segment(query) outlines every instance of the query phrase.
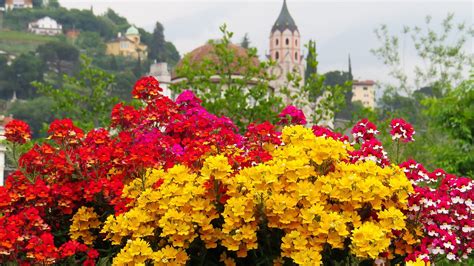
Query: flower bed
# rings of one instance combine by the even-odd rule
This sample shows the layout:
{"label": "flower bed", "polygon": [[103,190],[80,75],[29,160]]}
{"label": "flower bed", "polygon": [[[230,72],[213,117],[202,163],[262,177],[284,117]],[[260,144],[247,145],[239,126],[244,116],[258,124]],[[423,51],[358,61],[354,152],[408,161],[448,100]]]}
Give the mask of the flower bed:
{"label": "flower bed", "polygon": [[[113,108],[110,129],[99,128],[86,133],[67,119],[54,121],[50,126],[48,138],[40,144],[36,144],[19,158],[19,168],[7,178],[5,186],[0,188],[0,263],[87,265],[110,262],[116,265],[151,263],[160,265],[193,263],[234,265],[261,264],[269,265],[289,263],[316,265],[336,260],[345,263],[372,262],[377,260],[406,261],[423,264],[443,258],[459,262],[472,256],[474,227],[473,216],[473,180],[451,175],[439,169],[430,173],[412,159],[399,165],[392,164],[377,137],[378,129],[367,120],[360,121],[352,130],[352,144],[349,138],[322,127],[305,128],[306,120],[303,113],[294,107],[287,107],[280,115],[281,120],[278,127],[269,123],[251,124],[241,135],[231,120],[208,113],[191,91],[185,91],[174,101],[160,94],[161,90],[155,78],[147,77],[138,81],[132,93],[145,104],[140,108],[119,104]],[[14,119],[5,129],[5,135],[15,148],[30,140],[28,125]],[[400,118],[391,122],[393,140],[401,143],[413,141],[414,129]]]}

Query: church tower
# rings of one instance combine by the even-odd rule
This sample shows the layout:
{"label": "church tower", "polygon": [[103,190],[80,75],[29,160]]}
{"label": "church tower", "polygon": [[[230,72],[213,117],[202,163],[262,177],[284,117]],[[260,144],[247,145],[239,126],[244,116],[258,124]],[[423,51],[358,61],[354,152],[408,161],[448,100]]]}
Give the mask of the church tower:
{"label": "church tower", "polygon": [[301,40],[298,28],[294,20],[290,14],[285,0],[284,0],[282,8],[280,13],[271,30],[270,37],[270,58],[277,63],[280,69],[275,69],[274,73],[279,79],[279,76],[286,77],[286,74],[296,69],[303,76],[302,67]]}
{"label": "church tower", "polygon": [[[304,70],[303,57],[301,51],[301,37],[297,26],[288,9],[286,0],[284,0],[282,8],[278,17],[271,29],[269,41],[269,48],[270,54],[267,56],[276,62],[276,66],[271,69],[271,74],[275,75],[277,79],[270,84],[278,91],[281,87],[286,85],[286,78],[287,74],[292,72],[297,71],[304,81]],[[295,92],[298,91],[298,88],[289,88]]]}

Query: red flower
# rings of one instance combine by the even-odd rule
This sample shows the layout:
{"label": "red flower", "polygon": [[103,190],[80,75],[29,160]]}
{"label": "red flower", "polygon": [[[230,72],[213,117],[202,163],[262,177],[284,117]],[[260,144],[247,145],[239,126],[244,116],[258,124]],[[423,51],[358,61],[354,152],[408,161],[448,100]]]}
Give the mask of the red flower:
{"label": "red flower", "polygon": [[49,137],[59,143],[71,144],[75,144],[79,143],[80,139],[82,139],[85,133],[79,128],[74,125],[71,119],[63,119],[61,120],[56,120],[52,122],[48,131],[50,135]]}
{"label": "red flower", "polygon": [[23,144],[27,142],[27,141],[31,139],[31,132],[30,128],[28,124],[20,120],[15,120],[15,119],[11,121],[5,126],[5,136],[8,141],[15,143]]}
{"label": "red flower", "polygon": [[151,76],[146,76],[148,77],[143,77],[135,83],[132,93],[134,99],[135,98],[145,100],[149,100],[157,96],[162,92],[162,88],[160,88],[159,83],[155,78]]}
{"label": "red flower", "polygon": [[390,134],[392,135],[392,139],[395,140],[401,139],[404,142],[410,142],[414,141],[413,136],[415,133],[413,126],[404,120],[400,118],[397,118],[392,120],[390,124],[391,128]]}
{"label": "red flower", "polygon": [[362,119],[352,128],[351,133],[353,136],[355,142],[361,143],[375,138],[375,137],[379,132],[376,126],[367,119]]}

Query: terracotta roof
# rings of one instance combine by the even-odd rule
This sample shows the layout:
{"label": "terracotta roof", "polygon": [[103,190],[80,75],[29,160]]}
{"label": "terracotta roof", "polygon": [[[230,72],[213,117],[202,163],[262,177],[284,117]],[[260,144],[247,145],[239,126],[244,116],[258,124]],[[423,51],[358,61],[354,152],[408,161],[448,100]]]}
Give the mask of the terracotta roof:
{"label": "terracotta roof", "polygon": [[353,85],[357,85],[362,86],[362,85],[371,86],[375,84],[375,81],[371,80],[364,80],[358,81],[360,80],[354,80],[353,83]]}
{"label": "terracotta roof", "polygon": [[[184,61],[189,61],[190,65],[197,64],[205,59],[210,60],[216,64],[219,64],[219,60],[217,56],[214,51],[214,46],[211,42],[201,46],[188,53],[177,63],[176,68],[177,70],[182,66]],[[241,57],[245,59],[248,55],[246,49],[240,46],[233,44],[229,44],[229,48],[233,50],[235,57],[234,64],[237,64],[237,58]],[[254,66],[259,66],[260,62],[257,57],[252,58],[252,62]],[[237,75],[241,73],[245,69],[237,69],[233,74]],[[177,77],[173,70],[173,79]]]}

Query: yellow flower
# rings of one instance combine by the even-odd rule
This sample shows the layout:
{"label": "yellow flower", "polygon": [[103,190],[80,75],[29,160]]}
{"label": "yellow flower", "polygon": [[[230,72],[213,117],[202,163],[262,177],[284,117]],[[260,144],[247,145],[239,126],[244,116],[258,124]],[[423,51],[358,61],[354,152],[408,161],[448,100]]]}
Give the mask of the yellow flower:
{"label": "yellow flower", "polygon": [[124,265],[139,264],[143,264],[147,261],[153,259],[153,251],[150,247],[148,243],[141,239],[136,239],[134,240],[129,240],[124,248],[120,252],[113,260],[113,265]]}
{"label": "yellow flower", "polygon": [[403,213],[398,209],[394,207],[391,207],[383,211],[379,212],[378,217],[380,220],[381,227],[388,231],[391,231],[392,229],[397,230],[401,230],[405,228],[405,217]]}
{"label": "yellow flower", "polygon": [[95,240],[96,236],[92,234],[91,229],[96,229],[100,227],[100,221],[98,220],[98,216],[94,211],[93,207],[88,207],[82,206],[84,207],[79,208],[75,215],[71,219],[72,223],[69,230],[69,234],[72,240],[77,240],[81,239],[86,245],[92,245],[94,240]]}
{"label": "yellow flower", "polygon": [[390,238],[388,238],[385,229],[381,228],[376,224],[372,222],[365,222],[359,227],[354,229],[351,239],[352,241],[351,245],[351,249],[352,253],[361,258],[369,258],[376,259],[380,253],[385,252],[388,248],[390,244]]}
{"label": "yellow flower", "polygon": [[426,262],[420,258],[419,257],[415,260],[417,261],[408,261],[406,262],[406,266],[430,266],[430,261]]}

